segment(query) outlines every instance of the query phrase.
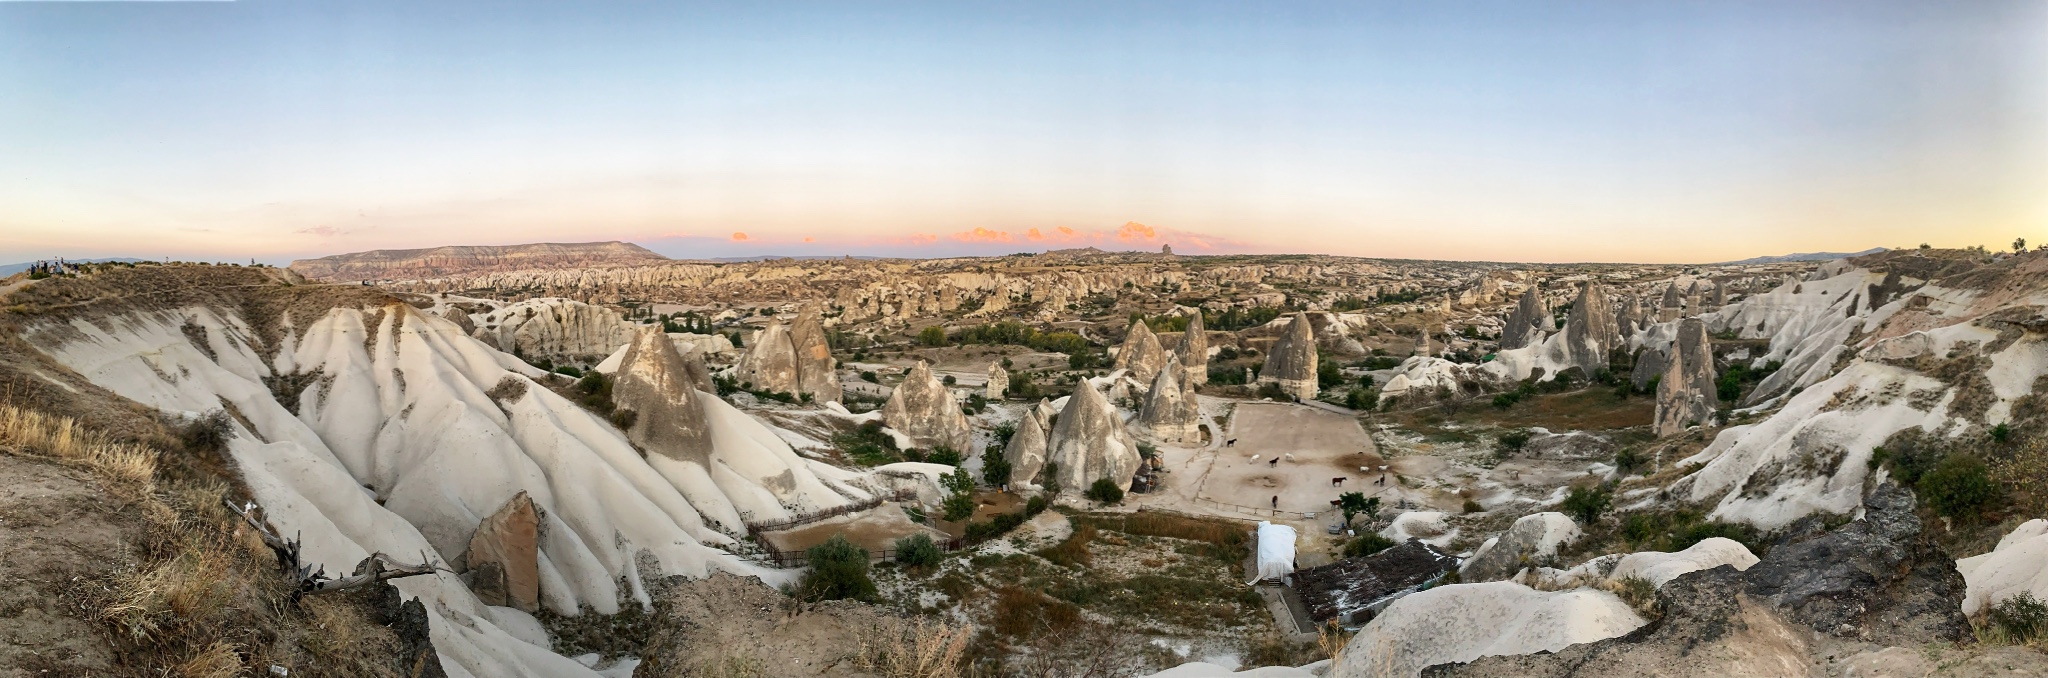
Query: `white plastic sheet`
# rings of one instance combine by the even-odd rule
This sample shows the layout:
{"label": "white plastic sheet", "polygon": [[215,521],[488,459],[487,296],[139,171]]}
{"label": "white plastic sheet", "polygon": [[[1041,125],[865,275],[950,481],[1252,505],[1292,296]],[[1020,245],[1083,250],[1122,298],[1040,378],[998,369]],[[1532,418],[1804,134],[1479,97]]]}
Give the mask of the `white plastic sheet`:
{"label": "white plastic sheet", "polygon": [[1296,530],[1290,526],[1274,524],[1268,521],[1261,521],[1257,528],[1257,581],[1287,576],[1294,571]]}

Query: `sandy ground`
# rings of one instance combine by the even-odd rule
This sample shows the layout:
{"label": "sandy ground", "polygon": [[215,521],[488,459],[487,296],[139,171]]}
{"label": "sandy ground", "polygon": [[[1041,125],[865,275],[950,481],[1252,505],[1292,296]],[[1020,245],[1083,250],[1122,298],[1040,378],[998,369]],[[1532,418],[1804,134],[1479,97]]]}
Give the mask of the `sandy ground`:
{"label": "sandy ground", "polygon": [[[1205,500],[1250,507],[1271,507],[1276,496],[1281,511],[1307,513],[1327,512],[1338,495],[1349,490],[1371,493],[1381,459],[1374,444],[1355,419],[1321,409],[1290,404],[1246,403],[1237,406],[1225,438],[1238,441],[1234,446],[1209,450],[1215,459],[1199,482],[1196,497]],[[1349,478],[1340,489],[1331,483],[1335,477]],[[1375,471],[1360,471],[1361,466]]]}
{"label": "sandy ground", "polygon": [[108,675],[116,660],[95,625],[73,616],[77,603],[64,590],[85,581],[96,587],[111,570],[136,561],[133,544],[141,540],[136,518],[123,515],[83,471],[0,453],[0,612],[0,676],[61,675]]}
{"label": "sandy ground", "polygon": [[893,548],[895,540],[918,533],[930,534],[935,540],[944,541],[950,537],[944,533],[910,521],[903,509],[894,504],[886,504],[867,511],[838,517],[788,530],[763,533],[762,537],[779,550],[788,551],[800,551],[829,540],[832,536],[843,534],[852,542],[874,552]]}

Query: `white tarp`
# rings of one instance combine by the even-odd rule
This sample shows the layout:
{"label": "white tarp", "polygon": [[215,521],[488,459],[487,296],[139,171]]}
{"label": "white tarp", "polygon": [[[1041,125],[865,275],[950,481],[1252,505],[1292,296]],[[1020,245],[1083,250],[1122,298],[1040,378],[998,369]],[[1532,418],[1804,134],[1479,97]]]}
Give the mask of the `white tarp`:
{"label": "white tarp", "polygon": [[1257,576],[1255,581],[1283,577],[1294,572],[1296,531],[1291,526],[1274,524],[1268,521],[1261,521],[1257,528]]}

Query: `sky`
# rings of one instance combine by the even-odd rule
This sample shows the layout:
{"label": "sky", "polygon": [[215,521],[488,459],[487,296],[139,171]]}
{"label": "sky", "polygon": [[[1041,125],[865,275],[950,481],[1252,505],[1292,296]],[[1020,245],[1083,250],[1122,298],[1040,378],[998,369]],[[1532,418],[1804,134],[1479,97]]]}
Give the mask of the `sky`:
{"label": "sky", "polygon": [[1708,262],[1791,252],[2048,242],[2048,1],[1111,3],[314,2],[293,0],[88,2],[0,0],[0,262],[55,256],[285,261],[342,252],[444,245],[631,240],[670,256],[995,254],[1083,246],[1204,253],[1323,253],[1378,257],[1547,262]]}

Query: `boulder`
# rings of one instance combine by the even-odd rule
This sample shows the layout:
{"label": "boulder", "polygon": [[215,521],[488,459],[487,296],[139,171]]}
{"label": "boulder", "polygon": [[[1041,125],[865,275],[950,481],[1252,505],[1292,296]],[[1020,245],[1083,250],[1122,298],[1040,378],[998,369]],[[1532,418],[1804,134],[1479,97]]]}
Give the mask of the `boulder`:
{"label": "boulder", "polygon": [[523,490],[481,522],[470,540],[464,558],[472,576],[472,590],[485,604],[514,608],[530,613],[538,611],[540,602],[540,576],[538,557],[543,513]]}
{"label": "boulder", "polygon": [[992,401],[998,401],[1004,398],[1010,382],[1009,373],[998,363],[991,363],[988,371],[984,397]]}
{"label": "boulder", "polygon": [[1602,287],[1589,281],[1584,285],[1569,314],[1564,332],[1567,350],[1573,365],[1579,367],[1589,379],[1608,367],[1610,352],[1621,343],[1617,318],[1610,302]]}
{"label": "boulder", "polygon": [[1572,519],[1559,512],[1544,512],[1521,517],[1499,537],[1486,543],[1461,567],[1461,577],[1468,582],[1496,581],[1512,577],[1523,568],[1536,562],[1555,557],[1559,547],[1576,540],[1582,532]]}
{"label": "boulder", "polygon": [[626,431],[629,440],[646,453],[663,455],[673,459],[708,464],[712,448],[710,426],[701,398],[714,397],[699,390],[691,373],[690,362],[655,324],[642,328],[635,334],[614,377],[612,395],[615,407],[636,412],[633,424]]}
{"label": "boulder", "polygon": [[1693,425],[1708,421],[1719,407],[1711,345],[1703,323],[1698,317],[1688,317],[1681,322],[1667,368],[1658,386],[1654,431],[1660,437],[1675,435]]}
{"label": "boulder", "polygon": [[971,430],[958,402],[950,391],[937,378],[925,362],[919,361],[906,376],[904,382],[893,391],[882,409],[884,423],[910,437],[917,447],[928,449],[944,446],[966,454],[971,442]]}
{"label": "boulder", "polygon": [[1115,359],[1114,369],[1127,369],[1131,377],[1140,383],[1150,383],[1164,365],[1168,356],[1156,337],[1142,320],[1133,322]]}
{"label": "boulder", "polygon": [[1318,392],[1318,357],[1313,331],[1305,313],[1297,312],[1279,338],[1268,351],[1258,379],[1260,383],[1277,383],[1285,391],[1301,400],[1313,400]]}
{"label": "boulder", "polygon": [[1188,324],[1176,353],[1179,363],[1185,368],[1187,375],[1186,383],[1190,385],[1201,385],[1207,383],[1209,345],[1202,314],[1199,309],[1189,314]]}
{"label": "boulder", "polygon": [[1162,442],[1198,442],[1200,438],[1198,426],[1200,412],[1193,386],[1185,383],[1185,372],[1176,358],[1171,358],[1155,378],[1140,410],[1137,422],[1154,440]]}
{"label": "boulder", "polygon": [[814,403],[835,402],[842,398],[843,388],[837,373],[837,362],[832,356],[829,344],[820,320],[820,310],[816,304],[807,304],[791,326],[789,339],[793,349],[797,375],[798,393],[811,395]]}
{"label": "boulder", "polygon": [[1085,380],[1081,380],[1050,431],[1048,460],[1059,465],[1059,479],[1063,493],[1079,495],[1098,479],[1109,478],[1121,489],[1128,489],[1142,459],[1126,431],[1121,416],[1105,397]]}
{"label": "boulder", "polygon": [[468,314],[459,308],[450,307],[443,310],[440,315],[444,318],[449,320],[462,330],[464,336],[473,336],[476,332],[476,326]]}
{"label": "boulder", "polygon": [[796,352],[787,327],[778,320],[771,320],[767,326],[753,336],[735,369],[735,377],[742,385],[755,390],[795,395],[801,391]]}
{"label": "boulder", "polygon": [[1501,350],[1513,350],[1533,344],[1541,329],[1541,319],[1550,314],[1543,306],[1538,288],[1531,286],[1522,296],[1515,310],[1511,313],[1501,334],[1500,346]]}
{"label": "boulder", "polygon": [[1048,437],[1041,418],[1032,413],[1028,413],[1017,421],[1015,432],[1004,449],[1004,458],[1012,467],[1012,484],[1021,487],[1031,488],[1039,485],[1038,476],[1043,469],[1048,455]]}

